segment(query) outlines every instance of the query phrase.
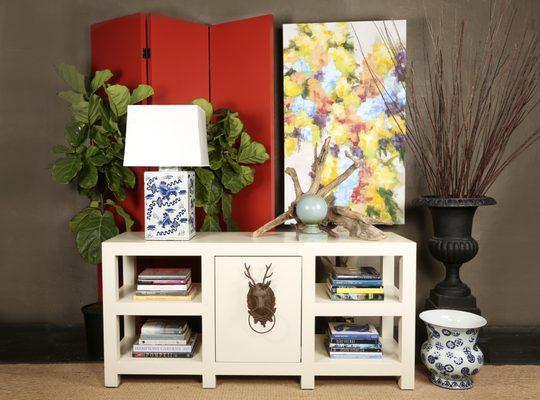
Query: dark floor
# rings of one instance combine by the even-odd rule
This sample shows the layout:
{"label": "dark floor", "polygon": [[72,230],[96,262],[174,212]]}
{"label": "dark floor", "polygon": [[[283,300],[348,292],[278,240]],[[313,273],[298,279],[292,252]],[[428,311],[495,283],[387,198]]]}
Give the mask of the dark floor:
{"label": "dark floor", "polygon": [[[89,361],[87,356],[84,326],[56,326],[43,324],[25,325],[0,324],[0,363],[55,363]],[[481,347],[485,353],[486,363],[493,364],[535,364],[540,365],[540,327],[490,327],[484,329]]]}

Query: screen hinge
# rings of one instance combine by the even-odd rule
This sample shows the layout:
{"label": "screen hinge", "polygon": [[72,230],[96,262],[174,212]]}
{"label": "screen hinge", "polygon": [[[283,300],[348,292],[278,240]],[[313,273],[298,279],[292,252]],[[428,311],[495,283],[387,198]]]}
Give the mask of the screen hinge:
{"label": "screen hinge", "polygon": [[142,49],[142,57],[145,59],[149,59],[150,57],[150,48],[145,47],[145,48]]}

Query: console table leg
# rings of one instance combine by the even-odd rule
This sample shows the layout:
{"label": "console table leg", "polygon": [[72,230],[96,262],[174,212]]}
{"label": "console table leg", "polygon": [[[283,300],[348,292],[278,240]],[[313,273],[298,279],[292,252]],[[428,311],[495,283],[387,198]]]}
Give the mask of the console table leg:
{"label": "console table leg", "polygon": [[117,374],[113,372],[107,371],[107,368],[105,368],[104,381],[105,386],[108,387],[112,387],[114,388],[119,386],[120,384],[120,375]]}
{"label": "console table leg", "polygon": [[306,374],[301,376],[301,389],[314,389],[315,387],[315,379],[314,375],[310,374]]}
{"label": "console table leg", "polygon": [[202,384],[203,388],[208,389],[212,389],[216,388],[216,375],[214,374],[203,374],[202,377]]}
{"label": "console table leg", "polygon": [[415,376],[414,371],[411,373],[407,373],[403,375],[398,378],[398,384],[400,388],[400,389],[409,390],[413,390],[414,388],[415,380]]}

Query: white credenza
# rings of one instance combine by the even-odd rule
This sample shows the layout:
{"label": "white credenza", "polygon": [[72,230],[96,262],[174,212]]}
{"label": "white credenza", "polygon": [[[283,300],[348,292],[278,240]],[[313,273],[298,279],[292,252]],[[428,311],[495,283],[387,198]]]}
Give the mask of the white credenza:
{"label": "white credenza", "polygon": [[[145,241],[143,232],[122,234],[103,243],[104,360],[105,386],[114,387],[119,385],[121,375],[136,374],[201,375],[204,388],[215,388],[218,375],[287,375],[300,376],[302,389],[314,389],[316,376],[396,376],[401,389],[414,389],[416,243],[392,233],[383,241],[362,241],[345,237],[317,242],[298,242],[294,233],[284,232],[270,233],[255,239],[248,233],[198,233],[191,241]],[[133,301],[136,284],[137,256],[167,257],[172,256],[200,257],[200,281],[197,294],[191,302],[179,301]],[[330,301],[325,290],[325,284],[316,282],[316,259],[324,256],[380,257],[385,291],[385,300],[360,302]],[[202,340],[193,358],[132,358],[131,347],[137,337],[136,316],[193,316],[201,320]],[[380,317],[380,330],[384,358],[376,360],[330,359],[324,346],[324,336],[315,333],[315,318],[332,316]],[[244,273],[248,265],[255,282],[261,281],[270,263],[271,286],[275,296],[275,323],[262,329],[260,324],[250,325],[246,298],[249,288],[249,280]],[[125,334],[120,338],[121,318]]]}

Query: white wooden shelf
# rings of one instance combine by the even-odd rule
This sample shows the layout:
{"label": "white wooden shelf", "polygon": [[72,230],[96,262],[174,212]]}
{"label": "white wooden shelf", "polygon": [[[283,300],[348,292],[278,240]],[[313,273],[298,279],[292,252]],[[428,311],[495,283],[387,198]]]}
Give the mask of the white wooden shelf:
{"label": "white wooden shelf", "polygon": [[315,308],[314,312],[316,316],[401,316],[403,312],[402,304],[399,300],[399,290],[394,286],[384,286],[384,300],[348,301],[334,301],[330,299],[326,291],[326,283],[316,283],[315,304]]}
{"label": "white wooden shelf", "polygon": [[325,344],[326,335],[316,335],[315,342],[315,360],[314,367],[316,375],[339,376],[343,375],[354,376],[385,376],[398,375],[402,367],[398,357],[398,343],[393,339],[385,339],[381,340],[383,355],[383,359],[334,359],[329,357]]}
{"label": "white wooden shelf", "polygon": [[140,358],[132,357],[132,346],[135,341],[131,336],[122,340],[120,345],[121,351],[117,366],[120,374],[148,374],[149,370],[159,371],[160,374],[177,375],[182,375],[189,374],[198,375],[202,374],[203,369],[201,344],[197,348],[192,358]]}
{"label": "white wooden shelf", "polygon": [[[300,375],[302,389],[314,389],[316,376],[396,376],[401,389],[414,389],[416,244],[391,232],[382,241],[363,241],[343,236],[316,242],[299,242],[293,232],[274,232],[255,239],[250,233],[199,233],[190,241],[145,241],[143,232],[122,234],[103,243],[102,250],[104,320],[104,368],[105,386],[118,387],[122,375],[135,374],[201,375],[204,388],[215,388],[218,375]],[[136,261],[138,256],[199,256],[201,261],[201,282],[192,301],[138,301],[133,299],[136,283]],[[375,256],[381,259],[385,299],[381,301],[332,301],[327,295],[324,284],[315,283],[316,259],[321,256]],[[136,316],[195,316],[201,319],[202,330],[200,342],[193,358],[133,358],[131,348],[137,336]],[[330,359],[324,346],[324,335],[315,335],[315,318],[322,317],[381,317],[380,335],[383,348],[383,358],[379,360]],[[246,297],[249,286],[244,273],[244,263],[252,266],[257,282],[262,280],[265,266],[272,263],[272,289],[276,295],[276,328],[266,335],[249,330]],[[123,320],[125,338],[120,338],[120,320]],[[395,324],[398,328],[396,341],[394,337]]]}
{"label": "white wooden shelf", "polygon": [[135,294],[136,290],[134,285],[124,285],[119,290],[119,299],[114,303],[113,307],[117,315],[150,315],[173,316],[177,315],[192,316],[201,316],[203,311],[201,289],[201,285],[195,283],[196,291],[195,295],[191,301],[155,301],[157,300],[146,301],[134,300],[133,297]]}

